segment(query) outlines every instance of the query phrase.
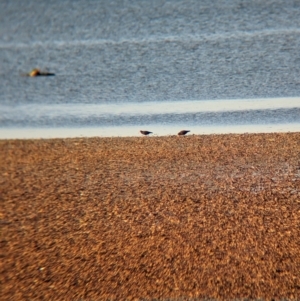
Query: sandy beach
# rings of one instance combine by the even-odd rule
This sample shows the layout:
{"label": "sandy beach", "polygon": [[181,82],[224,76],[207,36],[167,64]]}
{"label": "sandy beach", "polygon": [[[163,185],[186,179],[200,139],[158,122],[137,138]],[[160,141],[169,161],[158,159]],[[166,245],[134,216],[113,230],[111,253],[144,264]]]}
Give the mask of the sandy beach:
{"label": "sandy beach", "polygon": [[7,300],[300,300],[300,133],[276,133],[270,134],[192,135],[181,137],[86,138],[25,140],[0,140],[0,215],[1,231],[0,300]]}

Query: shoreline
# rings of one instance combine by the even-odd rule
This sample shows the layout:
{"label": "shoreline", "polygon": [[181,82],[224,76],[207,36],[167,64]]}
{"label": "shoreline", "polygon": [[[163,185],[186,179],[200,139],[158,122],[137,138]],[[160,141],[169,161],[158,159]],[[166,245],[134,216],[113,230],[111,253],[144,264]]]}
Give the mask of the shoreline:
{"label": "shoreline", "polygon": [[257,300],[300,300],[300,232],[300,132],[291,133],[194,135],[182,137],[130,137],[49,139],[27,140],[0,140],[0,145],[2,206],[0,213],[1,225],[1,244],[3,263],[0,275],[3,286],[0,295],[3,300],[45,299],[68,300]]}
{"label": "shoreline", "polygon": [[228,125],[203,126],[171,125],[162,125],[128,126],[100,127],[92,127],[70,128],[66,127],[56,128],[0,128],[0,140],[21,139],[53,139],[58,138],[62,139],[75,138],[93,138],[100,137],[104,138],[115,137],[141,137],[140,130],[143,129],[151,130],[155,137],[166,137],[171,135],[175,135],[184,128],[191,130],[190,135],[212,135],[217,134],[221,135],[226,134],[256,134],[300,132],[300,123],[292,123],[290,124],[278,124]]}

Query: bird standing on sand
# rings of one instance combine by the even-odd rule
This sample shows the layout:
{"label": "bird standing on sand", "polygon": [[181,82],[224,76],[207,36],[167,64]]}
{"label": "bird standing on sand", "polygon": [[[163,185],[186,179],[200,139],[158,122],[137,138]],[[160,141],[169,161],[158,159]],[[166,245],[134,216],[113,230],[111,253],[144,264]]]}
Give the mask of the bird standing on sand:
{"label": "bird standing on sand", "polygon": [[179,132],[178,135],[180,136],[184,136],[185,135],[189,132],[191,131],[188,130],[183,130]]}
{"label": "bird standing on sand", "polygon": [[148,135],[153,133],[149,131],[142,131],[141,129],[140,133],[147,136]]}

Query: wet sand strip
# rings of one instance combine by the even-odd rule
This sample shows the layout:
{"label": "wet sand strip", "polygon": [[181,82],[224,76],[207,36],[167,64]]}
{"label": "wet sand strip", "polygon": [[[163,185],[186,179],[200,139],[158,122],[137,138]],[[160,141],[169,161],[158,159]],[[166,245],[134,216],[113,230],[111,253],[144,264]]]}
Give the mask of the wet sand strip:
{"label": "wet sand strip", "polygon": [[177,137],[105,138],[56,139],[48,140],[0,140],[0,215],[1,231],[0,300],[246,300],[300,300],[300,133],[264,134],[209,135]]}

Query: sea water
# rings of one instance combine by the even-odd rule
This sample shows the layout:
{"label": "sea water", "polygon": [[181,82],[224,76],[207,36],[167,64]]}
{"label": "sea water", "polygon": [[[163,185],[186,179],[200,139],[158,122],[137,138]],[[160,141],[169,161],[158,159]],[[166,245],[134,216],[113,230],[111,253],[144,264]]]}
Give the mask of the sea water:
{"label": "sea water", "polygon": [[[170,135],[187,128],[193,133],[300,131],[300,1],[191,1],[58,1],[0,1],[0,138],[33,138],[91,136],[137,136],[140,129],[153,131],[157,135]],[[21,76],[34,68],[55,73],[52,77],[32,77]]]}

